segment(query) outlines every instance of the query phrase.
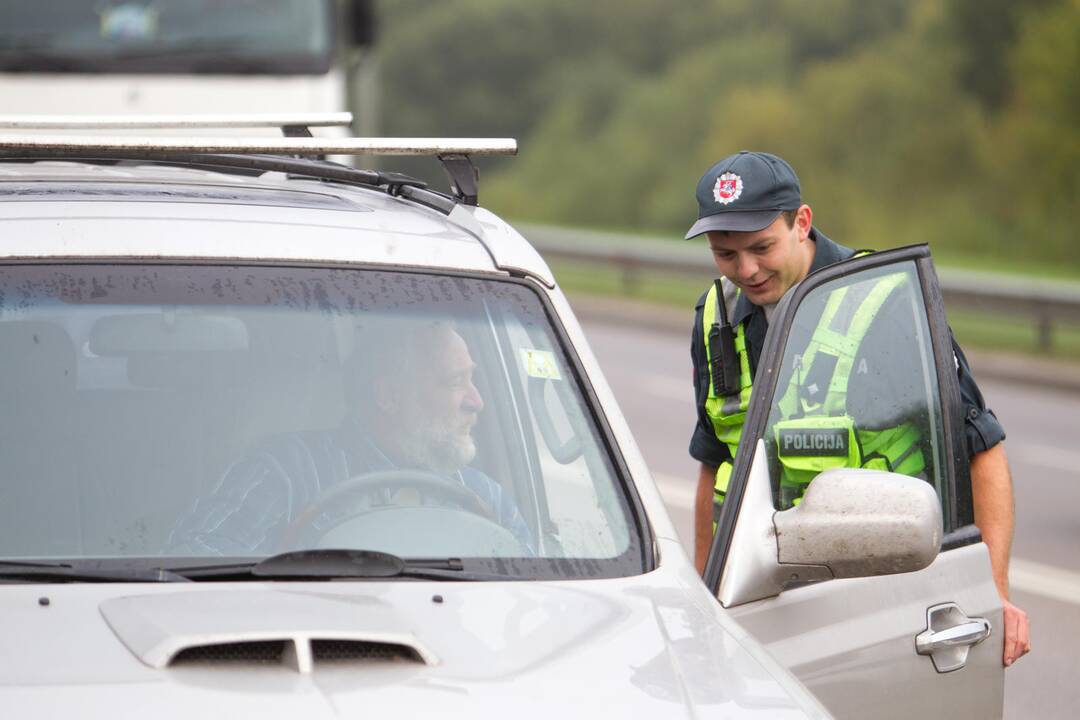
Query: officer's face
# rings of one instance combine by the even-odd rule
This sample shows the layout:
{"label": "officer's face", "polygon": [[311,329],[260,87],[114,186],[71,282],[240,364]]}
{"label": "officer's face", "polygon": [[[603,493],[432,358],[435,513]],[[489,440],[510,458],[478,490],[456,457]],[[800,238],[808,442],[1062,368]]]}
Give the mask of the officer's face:
{"label": "officer's face", "polygon": [[711,232],[707,234],[715,263],[720,272],[744,292],[750,301],[757,305],[768,305],[776,303],[790,287],[806,276],[813,258],[814,244],[809,238],[812,214],[809,206],[804,205],[798,210],[793,226],[789,228],[784,217],[779,217],[768,227],[756,232]]}

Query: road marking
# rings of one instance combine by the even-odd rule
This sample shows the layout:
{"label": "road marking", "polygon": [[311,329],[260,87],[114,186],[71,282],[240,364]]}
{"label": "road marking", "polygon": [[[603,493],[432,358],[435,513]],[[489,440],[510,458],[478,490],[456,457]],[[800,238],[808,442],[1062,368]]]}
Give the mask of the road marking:
{"label": "road marking", "polygon": [[1011,589],[1036,595],[1072,604],[1080,604],[1080,573],[1075,572],[1040,563],[1015,557],[1010,564],[1010,585]]}
{"label": "road marking", "polygon": [[1080,452],[1049,446],[1026,443],[1015,447],[1007,446],[1007,453],[1012,460],[1053,470],[1074,474],[1080,472]]}

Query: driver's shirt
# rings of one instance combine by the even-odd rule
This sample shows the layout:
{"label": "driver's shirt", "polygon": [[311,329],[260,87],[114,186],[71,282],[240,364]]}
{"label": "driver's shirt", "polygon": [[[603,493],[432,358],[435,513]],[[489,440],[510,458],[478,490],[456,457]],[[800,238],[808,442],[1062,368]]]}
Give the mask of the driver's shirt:
{"label": "driver's shirt", "polygon": [[[286,527],[322,492],[338,483],[360,474],[399,469],[396,465],[370,441],[358,422],[350,419],[338,430],[286,434],[271,439],[227,470],[217,488],[208,496],[198,499],[193,509],[179,520],[170,537],[168,553],[172,555],[210,555],[233,556],[276,553]],[[459,482],[478,496],[498,523],[512,532],[525,548],[532,548],[529,530],[515,503],[499,484],[477,469],[467,467],[447,477],[450,482]],[[435,501],[426,501],[421,494],[405,488],[394,493],[387,489],[373,491],[367,497],[340,508],[330,509],[313,520],[314,527],[331,527],[338,516],[350,515],[368,508],[406,504],[443,504]]]}

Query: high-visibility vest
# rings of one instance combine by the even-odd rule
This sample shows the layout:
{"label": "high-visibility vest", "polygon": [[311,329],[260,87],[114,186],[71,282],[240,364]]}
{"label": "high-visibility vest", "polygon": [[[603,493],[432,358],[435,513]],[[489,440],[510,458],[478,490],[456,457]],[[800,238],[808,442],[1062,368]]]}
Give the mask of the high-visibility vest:
{"label": "high-visibility vest", "polygon": [[[806,372],[794,371],[778,402],[781,418],[773,427],[781,469],[781,509],[798,503],[809,482],[820,472],[835,467],[860,467],[879,469],[915,476],[926,469],[920,444],[921,434],[913,424],[905,422],[889,428],[873,430],[857,428],[847,412],[847,390],[859,347],[889,295],[906,280],[905,273],[893,273],[859,285],[860,298],[849,298],[853,285],[831,291],[825,309],[799,362]],[[703,315],[706,353],[706,372],[710,373],[705,409],[717,438],[727,446],[733,459],[739,442],[752,389],[744,329],[741,323],[734,327],[735,347],[740,369],[740,392],[730,396],[717,396],[712,381],[712,356],[708,336],[717,316],[717,303],[722,301],[714,284],[706,296]],[[834,363],[826,386],[812,393],[800,382],[813,370],[815,362]],[[714,486],[714,510],[718,510],[726,495],[732,468],[731,461],[724,461],[717,471]],[[845,322],[834,323],[842,310]]]}

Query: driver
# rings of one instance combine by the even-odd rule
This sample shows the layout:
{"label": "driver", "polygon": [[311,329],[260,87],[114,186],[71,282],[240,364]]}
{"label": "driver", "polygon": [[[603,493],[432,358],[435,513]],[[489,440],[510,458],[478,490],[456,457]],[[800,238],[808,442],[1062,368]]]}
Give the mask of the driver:
{"label": "driver", "polygon": [[[276,437],[230,467],[211,496],[198,499],[194,508],[175,525],[170,541],[169,554],[237,556],[278,552],[287,528],[321,493],[336,484],[365,473],[409,469],[431,472],[474,493],[491,518],[512,532],[525,549],[532,548],[528,528],[511,497],[493,480],[469,465],[477,453],[471,430],[485,404],[472,380],[475,366],[466,344],[450,322],[399,318],[382,330],[368,333],[350,360],[348,390],[352,411],[335,430],[292,433]],[[332,527],[340,518],[383,506],[446,504],[444,498],[424,497],[421,486],[377,487],[359,501],[328,509],[310,521],[316,529]]]}

